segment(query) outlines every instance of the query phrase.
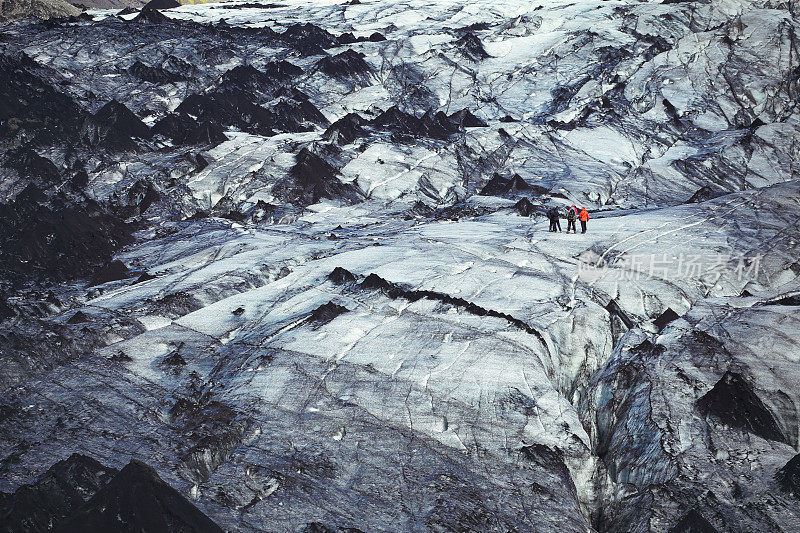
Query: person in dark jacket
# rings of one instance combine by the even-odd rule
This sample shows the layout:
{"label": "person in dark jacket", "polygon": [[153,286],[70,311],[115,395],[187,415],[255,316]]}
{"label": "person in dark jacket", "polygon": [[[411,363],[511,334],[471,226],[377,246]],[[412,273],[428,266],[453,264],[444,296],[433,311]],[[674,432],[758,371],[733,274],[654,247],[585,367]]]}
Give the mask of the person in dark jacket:
{"label": "person in dark jacket", "polygon": [[585,207],[582,207],[578,216],[578,218],[580,221],[582,229],[582,234],[585,234],[587,230],[587,221],[589,220],[589,216],[588,212]]}
{"label": "person in dark jacket", "polygon": [[577,208],[574,204],[567,209],[567,218],[568,224],[566,233],[569,234],[571,229],[577,234],[576,221],[578,216],[578,212]]}
{"label": "person in dark jacket", "polygon": [[560,220],[558,208],[554,206],[548,210],[547,215],[550,222],[550,232],[562,231],[560,224]]}

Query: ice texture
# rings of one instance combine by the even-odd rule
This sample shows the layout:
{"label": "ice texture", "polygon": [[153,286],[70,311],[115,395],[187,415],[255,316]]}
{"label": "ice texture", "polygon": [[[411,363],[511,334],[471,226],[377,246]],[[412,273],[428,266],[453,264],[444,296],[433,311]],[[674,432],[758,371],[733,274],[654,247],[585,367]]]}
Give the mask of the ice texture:
{"label": "ice texture", "polygon": [[[17,493],[74,453],[108,470],[130,472],[168,484],[204,515],[229,531],[798,531],[797,489],[800,403],[800,286],[798,256],[800,201],[800,73],[798,3],[767,0],[711,0],[707,2],[361,0],[282,1],[191,5],[116,16],[115,10],[89,10],[92,19],[15,23],[0,27],[0,68],[10,76],[0,86],[11,103],[2,116],[0,208],[15,224],[2,234],[1,264],[15,267],[0,287],[0,492]],[[587,234],[548,233],[546,209],[574,204],[590,209]],[[58,217],[82,228],[87,241],[74,249],[56,228]]]}

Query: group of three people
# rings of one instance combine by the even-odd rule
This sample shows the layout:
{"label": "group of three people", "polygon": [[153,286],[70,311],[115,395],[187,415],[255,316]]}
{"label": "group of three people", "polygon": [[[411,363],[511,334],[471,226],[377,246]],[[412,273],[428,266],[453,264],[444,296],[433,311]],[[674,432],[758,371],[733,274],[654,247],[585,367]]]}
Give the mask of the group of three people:
{"label": "group of three people", "polygon": [[[576,220],[580,220],[582,229],[581,233],[586,233],[587,229],[587,222],[589,219],[589,214],[585,207],[580,208],[580,211],[574,204],[567,208],[567,212],[566,216],[568,224],[566,233],[569,234],[571,230],[577,233]],[[554,206],[548,210],[547,215],[550,222],[550,232],[561,231],[559,208]]]}

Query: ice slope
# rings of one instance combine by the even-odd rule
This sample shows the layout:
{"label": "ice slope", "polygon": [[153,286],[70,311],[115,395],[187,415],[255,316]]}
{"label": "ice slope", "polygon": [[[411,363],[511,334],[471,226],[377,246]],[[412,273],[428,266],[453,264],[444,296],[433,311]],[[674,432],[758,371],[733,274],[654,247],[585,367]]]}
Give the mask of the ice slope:
{"label": "ice slope", "polygon": [[[343,163],[351,162],[347,173],[367,191],[394,199],[413,192],[418,173],[461,200],[497,172],[513,172],[592,205],[670,203],[687,199],[703,185],[722,193],[784,181],[796,174],[797,96],[795,21],[785,3],[715,2],[704,4],[672,4],[608,2],[549,3],[515,2],[480,3],[366,2],[356,5],[330,3],[268,4],[262,9],[233,5],[183,6],[164,12],[171,18],[252,28],[253,38],[240,37],[226,26],[210,34],[195,27],[175,27],[170,24],[125,24],[108,16],[94,31],[105,45],[97,49],[80,37],[90,30],[80,24],[40,35],[34,42],[18,29],[9,32],[11,40],[39,63],[51,67],[70,80],[65,89],[92,109],[118,94],[125,94],[125,103],[151,123],[176,108],[188,94],[204,91],[230,69],[243,64],[260,68],[274,60],[288,60],[305,71],[295,82],[332,123],[350,111],[367,115],[396,106],[419,115],[429,110],[451,113],[467,107],[491,124],[489,131],[469,131],[460,144],[433,143],[441,163],[416,169],[412,161],[425,159],[424,153],[403,156],[409,173],[387,190],[379,186],[399,173],[386,166],[385,177],[375,179],[375,144],[365,153],[346,149]],[[332,76],[316,70],[320,57],[313,52],[291,53],[258,32],[258,28],[282,29],[310,21],[338,36],[346,32],[365,38],[377,31],[388,40],[329,47],[332,56],[348,48],[363,54],[371,73],[341,71]],[[187,80],[163,84],[143,83],[127,72],[135,60],[187,76]],[[215,180],[197,194],[216,198],[227,190]],[[224,149],[239,151],[242,138]],[[112,14],[99,10],[96,19]],[[497,122],[503,117],[520,122]]]}
{"label": "ice slope", "polygon": [[[791,228],[790,207],[800,196],[794,184],[690,206],[597,219],[586,235],[547,234],[542,225],[506,210],[468,222],[374,221],[375,212],[333,209],[290,227],[243,228],[231,223],[206,223],[202,247],[195,230],[140,244],[121,255],[157,277],[141,284],[113,287],[81,309],[91,317],[101,309],[162,326],[121,341],[14,390],[4,401],[26,407],[32,418],[6,422],[6,447],[26,445],[26,456],[41,458],[18,465],[9,481],[26,479],[46,457],[59,457],[67,440],[112,462],[119,452],[150,458],[188,487],[210,515],[230,526],[274,529],[315,520],[368,530],[448,527],[544,529],[557,526],[582,531],[599,512],[608,527],[622,527],[641,498],[654,510],[650,528],[677,521],[686,502],[715,486],[698,472],[720,476],[718,500],[706,505],[728,523],[759,527],[729,492],[746,477],[747,499],[764,515],[790,529],[797,519],[792,501],[773,490],[771,476],[794,452],[797,441],[796,359],[791,355],[796,307],[763,307],[767,294],[780,294],[780,275],[796,261],[785,228]],[[744,368],[766,399],[773,395],[790,442],[769,442],[697,417],[692,404],[730,368]],[[711,257],[768,253],[755,280],[739,280],[731,267],[715,281],[693,276],[618,281],[625,254],[658,255],[684,249],[691,231],[693,251]],[[614,405],[613,416],[633,422],[607,427],[610,408],[599,398],[627,393],[615,368],[626,359],[627,347],[649,337],[665,349],[646,358],[629,378],[661,392],[658,405]],[[369,273],[408,289],[444,294],[522,321],[537,333],[529,333],[506,318],[483,316],[472,307],[426,297],[415,301],[359,284]],[[578,277],[576,263],[588,251],[617,258],[597,279]],[[616,344],[606,303],[613,297],[638,326]],[[661,335],[653,334],[652,320],[668,306],[687,316]],[[199,308],[191,312],[168,310],[166,301],[174,294],[190,294]],[[331,319],[314,317],[314,311],[331,301],[347,310]],[[691,348],[701,333],[726,339],[698,353]],[[676,487],[672,498],[647,499],[668,480]],[[735,228],[761,224],[761,235],[747,242]],[[746,463],[747,473],[723,454],[765,456]],[[626,439],[641,433],[643,439],[661,439],[662,445],[644,448]],[[339,284],[328,277],[339,266],[356,278]],[[780,313],[785,326],[771,326],[767,313]],[[762,340],[752,345],[743,330],[755,330]],[[633,420],[644,415],[654,419],[643,427]],[[739,298],[745,283],[756,296]],[[761,342],[776,354],[765,361]],[[166,362],[176,352],[184,363]],[[776,366],[787,381],[776,381]]]}
{"label": "ice slope", "polygon": [[[35,146],[66,176],[79,158],[86,171],[85,196],[138,224],[134,243],[116,251],[131,275],[94,287],[69,281],[49,286],[58,303],[37,303],[37,284],[10,300],[19,314],[3,324],[0,408],[0,491],[13,492],[76,451],[115,468],[142,459],[224,529],[240,531],[543,531],[798,530],[796,497],[782,490],[774,476],[798,451],[798,152],[796,4],[730,1],[705,3],[364,1],[358,4],[290,1],[278,4],[185,6],[147,17],[93,11],[96,22],[67,22],[53,28],[22,24],[3,27],[3,54],[22,52],[88,114],[117,97],[150,127],[197,95],[222,90],[238,106],[232,115],[219,101],[201,100],[186,117],[225,137],[185,144],[158,134],[145,138],[114,136],[121,123],[96,127],[101,145],[55,142]],[[592,209],[588,234],[547,233],[543,207],[573,202]],[[499,197],[475,194],[495,175],[518,175],[539,188]],[[303,70],[280,80],[233,68],[247,64],[264,74],[283,59]],[[179,81],[144,82],[135,61],[177,76]],[[3,162],[8,195],[18,195],[27,176]],[[485,125],[451,126],[465,108]],[[514,205],[521,196],[531,199],[534,217],[521,216]],[[151,206],[142,207],[143,183],[159,194]],[[333,37],[293,23],[308,23],[330,31]],[[356,112],[358,128],[338,121]],[[301,35],[281,38],[263,28]]]}

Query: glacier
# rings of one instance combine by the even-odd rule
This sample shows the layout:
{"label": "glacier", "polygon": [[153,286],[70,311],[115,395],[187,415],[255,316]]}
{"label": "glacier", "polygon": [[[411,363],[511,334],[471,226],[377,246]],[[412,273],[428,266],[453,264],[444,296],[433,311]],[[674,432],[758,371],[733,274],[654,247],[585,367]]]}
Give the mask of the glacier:
{"label": "glacier", "polygon": [[[1,112],[0,212],[3,216],[0,299],[0,506],[11,531],[41,531],[23,519],[27,495],[79,467],[94,481],[79,486],[81,512],[59,525],[67,510],[49,523],[67,529],[101,508],[115,508],[125,486],[153,486],[200,531],[795,531],[799,529],[800,287],[798,256],[800,201],[800,49],[796,0],[615,1],[282,0],[189,5],[161,10],[88,10],[80,18],[19,21],[0,26],[0,91],[9,103]],[[548,233],[546,208],[574,204],[590,210],[587,234]]]}

